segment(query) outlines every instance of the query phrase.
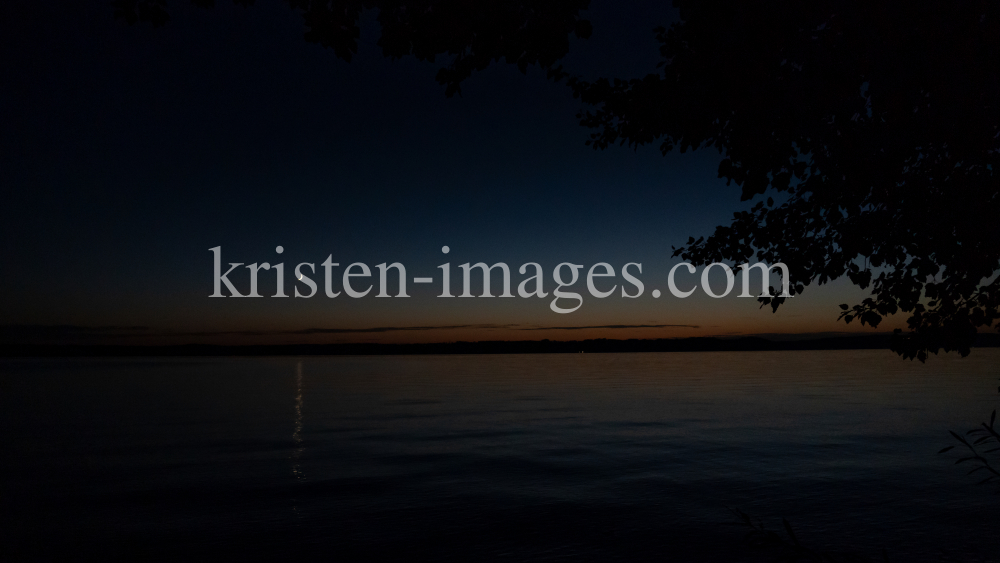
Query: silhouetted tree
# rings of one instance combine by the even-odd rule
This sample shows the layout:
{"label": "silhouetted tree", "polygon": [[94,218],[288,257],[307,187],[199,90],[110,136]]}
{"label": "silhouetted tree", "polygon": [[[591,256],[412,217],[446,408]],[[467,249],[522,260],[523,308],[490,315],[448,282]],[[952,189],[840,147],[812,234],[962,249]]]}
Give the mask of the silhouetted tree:
{"label": "silhouetted tree", "polygon": [[[1000,159],[1000,3],[987,1],[951,2],[928,0],[901,2],[675,0],[682,22],[655,31],[663,57],[658,72],[637,80],[574,81],[575,93],[595,108],[580,115],[584,125],[595,129],[590,142],[598,149],[616,143],[634,146],[657,142],[662,152],[713,147],[723,155],[717,174],[741,187],[743,201],[758,199],[749,211],[735,213],[732,224],[674,250],[674,255],[698,263],[747,261],[755,252],[760,260],[787,264],[796,293],[811,282],[824,283],[845,275],[860,288],[872,287],[872,296],[852,307],[843,304],[841,318],[877,327],[884,315],[905,311],[911,332],[893,339],[892,348],[903,357],[925,359],[928,351],[957,350],[966,356],[979,327],[990,327],[1000,316],[1000,282],[982,283],[1000,269],[1000,184],[997,172]],[[760,299],[776,309],[784,299]]]}
{"label": "silhouetted tree", "polygon": [[[885,315],[907,312],[910,332],[893,339],[892,348],[904,357],[924,360],[928,352],[957,350],[966,356],[978,330],[1000,320],[1000,280],[983,284],[1000,268],[1000,185],[997,174],[1000,138],[1000,3],[983,0],[952,3],[941,0],[889,1],[765,1],[675,0],[681,21],[655,31],[663,59],[658,71],[639,79],[568,80],[577,95],[593,108],[581,114],[582,124],[595,129],[590,142],[597,149],[616,143],[633,146],[657,142],[662,151],[713,148],[722,154],[718,175],[741,187],[743,200],[758,200],[749,211],[736,213],[732,223],[676,249],[675,255],[699,264],[757,260],[786,263],[797,294],[811,283],[822,284],[846,275],[855,285],[872,289],[871,297],[854,306],[842,305],[841,319],[877,327]],[[465,78],[496,61],[540,66],[556,79],[568,76],[556,64],[568,52],[569,36],[588,37],[592,26],[580,17],[589,0],[281,0],[303,14],[306,40],[330,47],[345,61],[356,53],[361,10],[376,7],[382,31],[378,43],[386,56],[434,61],[438,55],[452,58],[436,75],[450,97]],[[114,0],[116,16],[131,22],[167,22],[167,0]],[[761,297],[776,311],[785,299]],[[213,0],[191,0],[208,7]],[[254,0],[233,0],[246,6]]]}
{"label": "silhouetted tree", "polygon": [[[337,57],[349,62],[357,51],[360,34],[359,19],[364,9],[377,9],[381,33],[378,45],[387,57],[396,58],[411,55],[419,60],[434,62],[438,56],[452,57],[450,63],[439,70],[436,78],[446,89],[446,95],[451,96],[460,91],[460,83],[474,71],[487,68],[491,63],[502,61],[516,65],[524,73],[529,66],[537,65],[548,71],[550,77],[559,78],[566,76],[556,64],[568,52],[570,34],[586,39],[591,33],[591,24],[578,16],[589,4],[589,0],[369,0],[280,0],[302,14],[306,40],[333,49]],[[132,24],[143,21],[162,26],[169,20],[167,0],[113,0],[115,16]],[[194,5],[212,7],[215,0],[190,0]],[[246,6],[254,4],[255,0],[232,0],[236,4]]]}

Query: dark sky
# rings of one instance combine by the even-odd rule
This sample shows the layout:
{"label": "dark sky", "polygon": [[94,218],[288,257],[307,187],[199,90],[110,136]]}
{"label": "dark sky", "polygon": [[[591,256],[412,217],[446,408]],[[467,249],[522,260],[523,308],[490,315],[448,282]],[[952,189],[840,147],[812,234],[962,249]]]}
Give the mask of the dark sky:
{"label": "dark sky", "polygon": [[[836,323],[837,305],[860,295],[844,284],[808,290],[775,315],[750,299],[672,298],[665,290],[672,246],[709,232],[741,207],[738,188],[716,178],[717,152],[660,155],[656,147],[595,151],[583,144],[588,134],[574,116],[582,108],[565,85],[548,81],[537,68],[523,75],[510,65],[495,65],[464,82],[462,96],[448,98],[433,78],[438,66],[409,59],[391,61],[381,56],[372,13],[367,15],[358,55],[349,65],[321,47],[304,42],[302,17],[279,2],[262,1],[247,10],[222,1],[210,11],[173,1],[170,21],[163,29],[114,21],[109,2],[73,3],[17,0],[0,6],[0,90],[3,271],[0,321],[11,335],[131,342],[445,341],[449,340],[621,338],[834,331],[857,328]],[[410,299],[351,298],[212,299],[212,253],[220,245],[226,262],[285,262],[287,293],[292,294],[291,271],[298,262],[320,263],[330,254],[339,264],[403,262],[409,277],[438,275],[437,264],[452,263],[452,288],[461,286],[458,263],[504,261],[514,270],[528,260],[545,266],[551,292],[551,270],[557,263],[643,263],[644,296],[634,299],[590,297],[583,282],[584,306],[568,316],[551,312],[548,299],[439,299],[440,285],[409,287]],[[671,23],[672,11],[661,3],[595,2],[585,16],[595,24],[591,40],[574,40],[564,67],[585,77],[635,77],[653,71],[659,56],[651,28]],[[273,294],[273,276],[262,271],[261,294]],[[611,325],[648,327],[535,330],[547,327],[605,327]],[[231,276],[240,288],[248,286],[246,271]],[[366,330],[401,327],[458,327],[411,330]],[[650,293],[656,287],[666,295],[656,301]]]}

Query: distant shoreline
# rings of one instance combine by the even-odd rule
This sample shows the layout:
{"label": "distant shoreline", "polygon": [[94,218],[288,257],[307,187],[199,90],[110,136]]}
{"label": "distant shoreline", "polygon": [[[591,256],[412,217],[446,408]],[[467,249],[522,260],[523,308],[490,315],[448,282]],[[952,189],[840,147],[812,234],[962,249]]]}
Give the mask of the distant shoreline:
{"label": "distant shoreline", "polygon": [[[889,334],[859,336],[829,337],[802,340],[778,341],[758,337],[722,338],[700,337],[676,339],[594,339],[574,341],[537,340],[533,341],[491,341],[436,343],[390,344],[376,343],[265,345],[210,345],[206,344],[158,345],[0,344],[0,357],[125,357],[158,356],[274,356],[484,354],[581,353],[677,352],[738,351],[776,351],[888,349],[890,340]],[[979,334],[975,347],[1000,347],[1000,334]]]}

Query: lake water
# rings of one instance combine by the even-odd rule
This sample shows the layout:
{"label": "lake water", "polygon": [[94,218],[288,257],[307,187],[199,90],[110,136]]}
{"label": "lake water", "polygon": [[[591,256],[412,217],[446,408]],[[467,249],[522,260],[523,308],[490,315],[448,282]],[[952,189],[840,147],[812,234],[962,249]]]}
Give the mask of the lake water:
{"label": "lake water", "polygon": [[947,430],[970,430],[999,405],[1000,349],[976,349],[970,357],[936,356],[923,365],[880,351],[444,356],[20,360],[0,361],[0,408],[2,553],[19,560],[550,561],[758,561],[772,556],[747,546],[726,507],[738,507],[777,531],[786,516],[805,545],[876,555],[884,546],[892,561],[939,561],[942,554],[964,561],[1000,561],[1000,494],[953,464],[958,452],[935,453],[953,442]]}

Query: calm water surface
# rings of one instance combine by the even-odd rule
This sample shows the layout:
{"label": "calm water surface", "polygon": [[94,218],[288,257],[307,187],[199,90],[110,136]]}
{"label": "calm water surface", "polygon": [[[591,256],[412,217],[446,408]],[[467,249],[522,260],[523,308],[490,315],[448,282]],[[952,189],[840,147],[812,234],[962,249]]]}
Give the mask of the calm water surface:
{"label": "calm water surface", "polygon": [[925,366],[879,351],[364,357],[14,360],[0,361],[1,551],[18,560],[130,560],[445,561],[757,561],[762,555],[746,546],[726,507],[736,505],[776,531],[787,516],[805,544],[873,554],[885,546],[892,561],[939,561],[942,554],[967,561],[1000,561],[1000,496],[952,464],[956,456],[935,452],[952,441],[946,431],[970,429],[999,405],[1000,350],[986,349],[964,359],[951,355],[932,358]]}

